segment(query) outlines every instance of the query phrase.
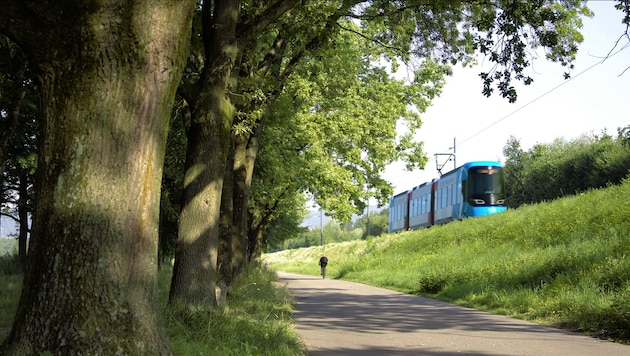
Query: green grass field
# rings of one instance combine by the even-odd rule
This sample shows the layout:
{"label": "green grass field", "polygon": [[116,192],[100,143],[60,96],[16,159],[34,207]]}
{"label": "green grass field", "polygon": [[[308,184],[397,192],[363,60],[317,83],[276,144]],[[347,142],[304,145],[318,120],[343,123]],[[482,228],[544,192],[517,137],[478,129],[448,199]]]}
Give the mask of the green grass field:
{"label": "green grass field", "polygon": [[626,180],[623,184],[564,198],[556,201],[528,206],[493,216],[458,221],[442,226],[390,235],[373,239],[282,251],[264,256],[272,269],[313,275],[319,275],[318,260],[323,253],[329,258],[328,277],[350,280],[441,300],[599,337],[630,344],[630,198],[630,181]]}

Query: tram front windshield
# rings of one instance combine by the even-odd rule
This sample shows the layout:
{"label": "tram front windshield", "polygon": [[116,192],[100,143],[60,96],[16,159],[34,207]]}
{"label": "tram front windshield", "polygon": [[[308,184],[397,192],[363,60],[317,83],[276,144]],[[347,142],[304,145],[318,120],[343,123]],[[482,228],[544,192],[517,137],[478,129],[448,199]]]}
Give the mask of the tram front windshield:
{"label": "tram front windshield", "polygon": [[484,195],[497,195],[504,196],[505,190],[504,176],[502,167],[474,167],[469,170],[469,194],[473,197]]}

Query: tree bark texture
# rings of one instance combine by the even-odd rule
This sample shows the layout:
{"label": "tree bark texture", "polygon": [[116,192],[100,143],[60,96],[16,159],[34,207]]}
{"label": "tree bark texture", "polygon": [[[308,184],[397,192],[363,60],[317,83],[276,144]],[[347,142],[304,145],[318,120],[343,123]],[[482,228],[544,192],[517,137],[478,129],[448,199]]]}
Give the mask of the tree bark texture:
{"label": "tree bark texture", "polygon": [[222,191],[220,221],[219,246],[217,266],[218,270],[218,281],[224,282],[227,286],[231,285],[233,276],[232,267],[232,245],[231,240],[232,236],[233,202],[233,187],[234,173],[233,169],[234,163],[234,143],[231,141],[226,162],[226,166]]}
{"label": "tree bark texture", "polygon": [[262,252],[263,235],[265,227],[257,226],[257,227],[248,231],[249,257],[249,263],[253,265],[260,265]]}
{"label": "tree bark texture", "polygon": [[251,185],[251,175],[248,180],[246,148],[247,137],[241,136],[235,137],[234,157],[233,161],[232,198],[233,215],[232,216],[232,225],[230,239],[232,253],[231,257],[232,273],[232,278],[234,278],[246,268],[247,264],[247,220],[249,188]]}
{"label": "tree bark texture", "polygon": [[30,54],[38,77],[41,99],[41,143],[38,169],[37,200],[26,275],[16,317],[11,331],[3,346],[7,354],[37,354],[46,350],[56,354],[169,354],[169,348],[158,317],[157,290],[157,252],[160,185],[169,117],[176,89],[180,79],[190,37],[194,0],[83,1],[45,2],[8,0],[0,6],[0,28]]}
{"label": "tree bark texture", "polygon": [[254,168],[259,148],[259,138],[262,132],[263,121],[261,121],[247,138],[243,137],[237,141],[236,148],[234,172],[234,207],[233,230],[238,233],[233,235],[233,243],[239,246],[243,255],[234,260],[235,266],[235,275],[246,269],[249,263],[253,262],[250,257],[256,253],[249,248],[253,245],[249,242],[248,231],[248,218],[249,214],[248,207]]}
{"label": "tree bark texture", "polygon": [[[247,135],[235,136],[233,134],[226,166],[222,196],[220,223],[219,254],[219,278],[229,286],[233,280],[247,265],[247,204],[248,190],[244,189],[248,182],[246,178],[246,168],[247,164],[246,149]],[[249,182],[251,186],[251,178]]]}
{"label": "tree bark texture", "polygon": [[173,275],[169,297],[169,304],[175,308],[207,308],[216,305],[215,295],[221,198],[226,161],[229,148],[231,127],[235,110],[226,95],[232,72],[238,52],[238,45],[236,39],[236,24],[239,18],[241,5],[239,0],[222,0],[211,2],[204,2],[204,19],[203,32],[206,61],[201,77],[202,89],[198,98],[190,104],[193,112],[191,126],[188,132],[188,143],[184,183],[184,197],[180,222]]}

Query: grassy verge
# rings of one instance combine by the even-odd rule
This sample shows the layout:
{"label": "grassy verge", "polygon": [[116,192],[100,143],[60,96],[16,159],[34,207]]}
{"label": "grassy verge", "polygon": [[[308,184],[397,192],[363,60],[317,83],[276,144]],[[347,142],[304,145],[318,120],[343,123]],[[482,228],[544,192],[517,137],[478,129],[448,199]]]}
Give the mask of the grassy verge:
{"label": "grassy verge", "polygon": [[[252,270],[245,276],[237,279],[231,289],[225,306],[209,314],[202,312],[181,317],[173,317],[165,307],[164,319],[172,350],[177,355],[306,355],[306,350],[292,326],[292,302],[286,288],[280,288],[274,283],[277,279],[275,273],[262,270]],[[160,300],[164,306],[167,298],[171,275],[170,271],[163,271],[160,276]]]}
{"label": "grassy verge", "polygon": [[315,275],[319,274],[317,260],[325,253],[329,259],[328,275],[332,278],[346,279],[424,296],[587,334],[630,344],[630,199],[630,181],[626,180],[623,184],[547,203],[528,206],[493,216],[467,220],[433,228],[390,235],[375,239],[284,251],[263,256],[273,269]]}
{"label": "grassy verge", "polygon": [[[250,271],[247,276],[239,279],[233,285],[225,306],[210,313],[199,312],[176,318],[170,314],[166,306],[172,270],[166,265],[159,274],[159,296],[163,311],[163,319],[173,353],[179,355],[306,355],[305,348],[292,326],[292,302],[286,288],[280,288],[275,285],[277,278],[274,272],[257,270]],[[0,284],[4,286],[0,291],[0,344],[8,335],[19,299],[22,279],[19,275],[8,275],[0,273]]]}
{"label": "grassy verge", "polygon": [[22,283],[22,275],[14,274],[5,275],[0,269],[0,283],[3,287],[0,290],[0,343],[8,336],[18,304]]}

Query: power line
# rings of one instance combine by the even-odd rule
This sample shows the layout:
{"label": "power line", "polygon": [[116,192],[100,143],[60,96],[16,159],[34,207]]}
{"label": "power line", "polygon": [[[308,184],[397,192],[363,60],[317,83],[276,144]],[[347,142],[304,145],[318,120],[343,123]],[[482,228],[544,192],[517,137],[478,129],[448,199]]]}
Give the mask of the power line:
{"label": "power line", "polygon": [[576,75],[571,77],[539,96],[515,110],[506,115],[488,126],[477,132],[471,136],[458,143],[460,146],[470,140],[502,121],[506,119],[528,106],[539,100],[562,86],[570,82],[581,75],[592,69],[596,66],[603,63],[608,59],[629,47],[626,44],[624,47],[606,57],[587,68]]}
{"label": "power line", "polygon": [[[606,56],[606,57],[599,61],[582,71],[566,80],[520,107],[504,116],[498,120],[460,142],[458,142],[458,146],[460,146],[468,141],[472,140],[474,138],[490,128],[505,120],[516,113],[547,95],[576,78],[589,71],[598,65],[604,63],[608,59],[616,55],[624,50],[630,46],[630,44],[625,44],[622,48],[615,52]],[[409,171],[405,171],[395,178],[399,179],[406,176],[411,174],[415,174],[417,172]],[[425,166],[425,167],[436,161],[435,157],[429,157]]]}

